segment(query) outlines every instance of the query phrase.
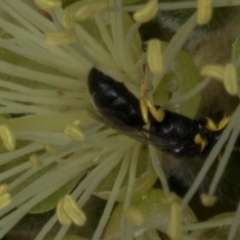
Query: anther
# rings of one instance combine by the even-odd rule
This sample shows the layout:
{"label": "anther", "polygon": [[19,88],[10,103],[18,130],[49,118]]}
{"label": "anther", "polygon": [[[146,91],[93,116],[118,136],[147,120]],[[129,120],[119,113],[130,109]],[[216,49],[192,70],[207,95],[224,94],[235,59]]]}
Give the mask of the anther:
{"label": "anther", "polygon": [[223,66],[217,65],[207,65],[203,66],[200,73],[202,76],[211,77],[217,80],[221,80],[221,81],[223,80],[224,68]]}
{"label": "anther", "polygon": [[149,0],[142,9],[141,9],[137,11],[133,14],[133,17],[136,22],[142,23],[150,21],[157,13],[159,9],[158,8],[158,1],[156,0]]}
{"label": "anther", "polygon": [[11,200],[11,196],[8,192],[8,186],[5,184],[1,184],[0,187],[0,209],[2,209],[11,203],[12,199]]}
{"label": "anther", "polygon": [[238,91],[237,77],[236,70],[235,66],[233,64],[229,63],[228,65],[227,63],[224,69],[224,74],[223,81],[226,91],[231,95],[237,95]]}
{"label": "anther", "polygon": [[171,204],[171,216],[169,226],[167,232],[169,237],[173,240],[178,240],[180,238],[181,234],[181,230],[182,226],[181,224],[182,220],[181,211],[180,207],[178,203],[175,202]]}
{"label": "anther", "polygon": [[59,0],[34,0],[35,4],[41,9],[47,11],[51,11],[62,6],[62,2]]}
{"label": "anther", "polygon": [[5,124],[1,125],[0,126],[0,136],[3,142],[3,144],[6,148],[9,151],[13,151],[15,148],[16,143],[16,139],[11,129]]}
{"label": "anther", "polygon": [[87,19],[95,14],[99,12],[108,6],[108,3],[104,0],[97,0],[99,1],[92,2],[84,6],[78,10],[75,14],[75,16],[77,20],[82,21]]}
{"label": "anther", "polygon": [[44,34],[44,42],[49,45],[57,46],[66,45],[74,42],[75,40],[75,35],[73,31],[65,31],[63,32],[48,32]]}
{"label": "anther", "polygon": [[63,15],[62,20],[62,24],[63,26],[66,30],[70,30],[74,28],[76,21],[74,13],[70,12],[67,12]]}
{"label": "anther", "polygon": [[57,213],[60,223],[62,223],[64,225],[68,224],[71,222],[72,222],[78,226],[82,226],[85,224],[86,220],[86,216],[84,212],[80,209],[77,203],[74,198],[70,195],[66,195],[65,197],[61,199],[57,207]]}
{"label": "anther", "polygon": [[136,207],[132,206],[128,208],[124,211],[124,215],[125,217],[128,221],[136,226],[142,225],[145,221],[144,217],[141,211]]}
{"label": "anther", "polygon": [[58,146],[52,145],[47,145],[45,148],[47,152],[48,153],[52,156],[57,156],[60,152]]}
{"label": "anther", "polygon": [[158,39],[153,39],[148,42],[147,55],[147,61],[149,68],[153,74],[157,74],[156,75],[160,74],[160,73],[162,69],[163,62],[162,58],[161,43]]}
{"label": "anther", "polygon": [[201,194],[201,201],[204,206],[208,207],[212,206],[216,203],[217,199],[215,196],[207,194],[208,193],[203,193],[205,194]]}
{"label": "anther", "polygon": [[200,25],[204,25],[208,23],[211,19],[212,15],[212,0],[198,0],[198,4],[197,19],[197,23]]}
{"label": "anther", "polygon": [[63,199],[61,199],[57,206],[56,211],[59,222],[63,225],[67,225],[71,223],[71,220],[68,215],[65,211],[63,207]]}
{"label": "anther", "polygon": [[146,99],[147,101],[147,94],[146,77],[146,71],[144,68],[144,75],[142,80],[140,89],[141,93],[140,104],[140,108],[143,119],[145,123],[149,123],[148,108],[147,103]]}
{"label": "anther", "polygon": [[34,154],[30,156],[29,160],[32,166],[33,167],[38,168],[43,166],[43,163],[37,154]]}
{"label": "anther", "polygon": [[74,125],[72,124],[68,124],[70,125],[67,125],[64,131],[64,132],[67,136],[73,140],[78,141],[83,141],[85,138],[85,136],[83,132]]}

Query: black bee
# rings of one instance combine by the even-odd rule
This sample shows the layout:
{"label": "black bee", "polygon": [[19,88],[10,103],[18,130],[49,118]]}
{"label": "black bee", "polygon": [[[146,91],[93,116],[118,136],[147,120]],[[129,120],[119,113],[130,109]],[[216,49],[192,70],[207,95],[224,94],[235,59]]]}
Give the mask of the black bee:
{"label": "black bee", "polygon": [[[164,116],[163,121],[159,122],[151,116],[150,121],[149,129],[144,128],[145,123],[143,119],[140,107],[140,101],[127,89],[123,83],[115,81],[114,79],[93,67],[88,76],[88,87],[94,103],[100,114],[95,114],[96,117],[118,131],[135,139],[153,145],[164,153],[163,168],[168,177],[172,176],[181,181],[186,185],[191,185],[202,166],[205,159],[222,134],[223,129],[219,130],[211,130],[207,125],[207,120],[203,119],[197,120],[193,120],[182,115],[166,110],[164,110]],[[238,171],[235,166],[228,166],[224,173],[216,192],[216,194],[221,200],[236,204],[240,198],[240,179],[238,179],[239,184],[232,186],[230,181],[234,181],[232,173]],[[200,191],[206,192],[213,176],[217,165],[217,160],[205,178],[200,188]],[[236,150],[234,154],[239,153]]]}

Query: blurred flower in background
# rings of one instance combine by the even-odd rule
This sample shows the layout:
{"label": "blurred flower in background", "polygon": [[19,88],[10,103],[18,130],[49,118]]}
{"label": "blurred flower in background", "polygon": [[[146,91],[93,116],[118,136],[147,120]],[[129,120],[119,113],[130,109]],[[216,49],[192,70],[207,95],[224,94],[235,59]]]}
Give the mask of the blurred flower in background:
{"label": "blurred flower in background", "polygon": [[[136,96],[140,98],[141,81],[144,77],[146,64],[150,70],[147,74],[147,81],[151,87],[149,93],[150,99],[157,105],[161,104],[171,110],[192,118],[206,112],[200,92],[209,84],[209,79],[200,80],[198,68],[211,63],[217,65],[217,73],[210,68],[204,71],[203,76],[218,76],[218,84],[225,96],[226,74],[225,64],[231,61],[211,61],[198,63],[201,55],[197,53],[200,43],[194,51],[191,47],[191,57],[180,49],[187,49],[187,40],[197,24],[196,19],[202,24],[210,22],[212,6],[207,4],[198,7],[198,12],[187,15],[186,20],[180,19],[168,44],[162,42],[159,49],[150,50],[150,39],[145,53],[139,30],[144,23],[154,19],[159,22],[159,10],[170,10],[196,7],[196,2],[158,3],[153,0],[143,4],[133,5],[139,1],[79,1],[41,0],[0,0],[0,135],[2,140],[0,160],[0,217],[0,239],[20,239],[134,239],[209,239],[209,228],[216,240],[228,235],[230,239],[237,239],[238,213],[228,213],[215,217],[211,220],[196,224],[198,216],[187,205],[206,175],[206,167],[202,169],[195,183],[183,200],[171,191],[160,164],[166,165],[162,159],[162,154],[153,147],[145,145],[120,134],[88,115],[92,105],[87,86],[87,77],[91,68],[95,67],[118,81],[123,82]],[[230,139],[234,143],[239,130],[235,128],[238,122],[238,109],[219,143],[207,159],[206,164],[214,160],[233,128],[237,135]],[[227,45],[233,62],[238,67],[239,43],[234,36],[231,43],[235,42],[234,47]],[[238,103],[238,90],[234,90],[234,97],[229,97],[223,110],[230,112],[228,108],[230,100]],[[207,202],[213,197],[217,179],[206,196]],[[170,20],[164,14],[159,24],[163,25]],[[160,178],[161,188],[153,184]],[[200,11],[210,11],[199,18]],[[218,2],[224,6],[228,4],[224,1]],[[229,154],[222,158],[229,160]],[[197,170],[199,172],[203,164]]]}

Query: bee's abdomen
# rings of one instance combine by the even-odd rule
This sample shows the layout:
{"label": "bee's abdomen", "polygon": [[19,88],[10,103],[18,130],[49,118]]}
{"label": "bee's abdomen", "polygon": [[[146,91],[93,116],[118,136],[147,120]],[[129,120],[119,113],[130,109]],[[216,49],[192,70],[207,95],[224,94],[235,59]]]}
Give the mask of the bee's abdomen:
{"label": "bee's abdomen", "polygon": [[110,115],[110,117],[115,118],[121,121],[128,126],[141,127],[145,124],[144,123],[141,114],[139,100],[126,88],[124,84],[116,81],[93,67],[88,77],[88,86],[90,94],[92,95],[93,101],[97,108],[104,114]]}

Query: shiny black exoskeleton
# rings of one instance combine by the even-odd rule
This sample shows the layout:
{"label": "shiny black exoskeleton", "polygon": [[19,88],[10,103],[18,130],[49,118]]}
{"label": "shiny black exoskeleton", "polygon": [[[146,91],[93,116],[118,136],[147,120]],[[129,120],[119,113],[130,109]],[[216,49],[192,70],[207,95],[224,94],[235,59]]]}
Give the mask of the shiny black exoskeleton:
{"label": "shiny black exoskeleton", "polygon": [[125,125],[138,128],[143,126],[144,122],[141,116],[141,112],[140,108],[139,101],[124,85],[123,83],[117,82],[115,80],[99,71],[95,68],[93,68],[90,73],[88,79],[88,87],[91,95],[92,95],[94,103],[101,112],[104,116],[104,114],[119,120]]}
{"label": "shiny black exoskeleton", "polygon": [[[126,88],[124,84],[116,81],[95,68],[90,71],[88,78],[88,87],[94,103],[98,110],[99,114],[95,114],[96,117],[111,127],[122,133],[142,142],[153,145],[162,150],[165,155],[162,164],[163,169],[168,177],[172,176],[187,186],[191,185],[202,166],[205,159],[221,135],[222,130],[216,131],[209,130],[206,126],[206,120],[193,120],[179,114],[164,109],[164,118],[160,123],[151,116],[150,124],[148,129],[144,128],[145,124],[142,117],[139,100]],[[237,150],[233,150],[231,161],[235,164],[228,164],[223,176],[216,191],[216,195],[222,200],[235,205],[240,200],[240,177],[238,173],[240,166],[240,159],[237,159],[240,152],[238,147]],[[214,175],[218,162],[216,161],[206,176],[199,191],[206,192]],[[196,140],[196,136],[200,137],[200,142]]]}

